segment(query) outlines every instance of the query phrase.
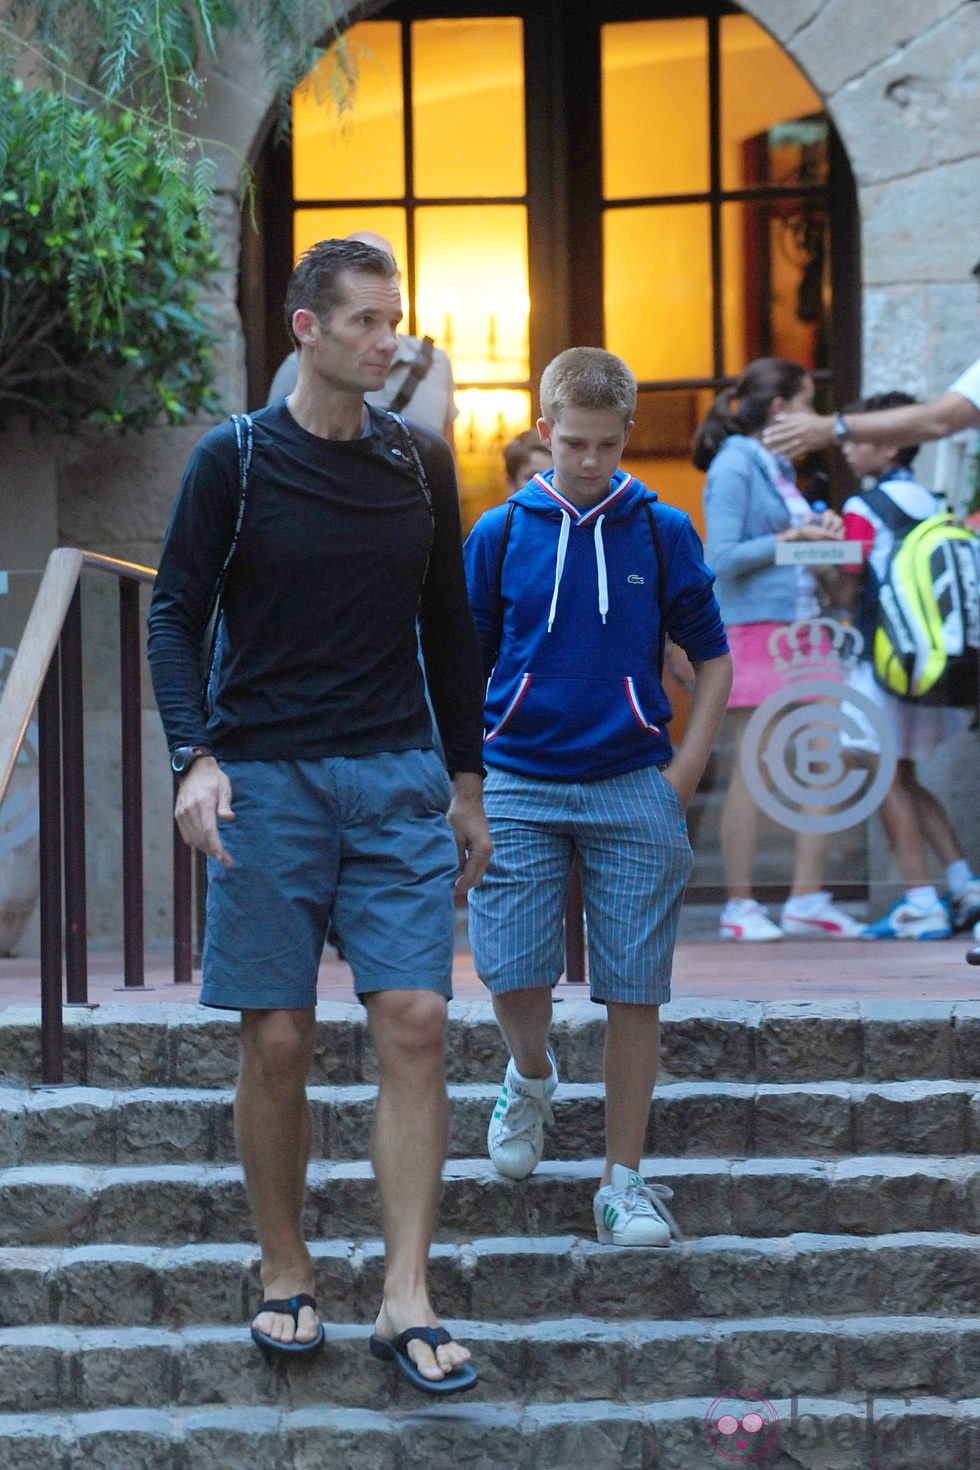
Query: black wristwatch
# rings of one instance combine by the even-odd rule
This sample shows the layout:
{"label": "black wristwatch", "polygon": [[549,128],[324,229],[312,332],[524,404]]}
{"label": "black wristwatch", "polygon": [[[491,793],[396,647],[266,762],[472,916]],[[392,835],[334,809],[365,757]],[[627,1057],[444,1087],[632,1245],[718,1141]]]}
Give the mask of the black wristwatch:
{"label": "black wristwatch", "polygon": [[186,773],[198,758],[213,755],[211,748],[203,745],[177,747],[171,754],[171,768],[176,775],[182,775]]}
{"label": "black wristwatch", "polygon": [[836,413],[833,431],[833,436],[834,442],[839,448],[851,438],[851,432],[842,414]]}

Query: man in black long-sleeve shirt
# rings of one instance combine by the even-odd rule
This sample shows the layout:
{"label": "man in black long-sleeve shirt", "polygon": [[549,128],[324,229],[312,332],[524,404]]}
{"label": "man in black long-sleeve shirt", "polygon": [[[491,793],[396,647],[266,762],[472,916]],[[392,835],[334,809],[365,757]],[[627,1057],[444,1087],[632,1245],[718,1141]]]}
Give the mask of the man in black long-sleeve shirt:
{"label": "man in black long-sleeve shirt", "polygon": [[[305,1083],[314,1040],[316,973],[328,921],[335,923],[367,1013],[381,1073],[371,1157],[381,1194],[386,1253],[384,1296],[370,1346],[422,1390],[452,1393],[476,1381],[467,1350],[440,1330],[427,1293],[426,1265],[445,1150],[447,1109],[443,1065],[447,999],[451,991],[453,896],[480,881],[491,845],[482,807],[482,672],[462,568],[457,494],[451,454],[441,439],[367,407],[362,397],[386,379],[401,310],[391,257],[359,242],[325,241],[304,255],[290,279],[285,316],[301,353],[298,385],[287,400],[255,414],[253,454],[242,503],[235,426],[210,430],[191,456],[165,542],[149,617],[151,669],[179,786],[176,815],[184,840],[209,856],[209,905],[202,1002],[242,1010],[242,1061],[236,1096],[236,1131],[262,1254],[263,1302],[251,1327],[256,1341],[275,1353],[312,1351],[324,1338],[313,1300],[313,1268],[300,1223],[311,1137]],[[200,691],[200,650],[211,601],[231,545],[235,546],[221,590],[220,633],[207,706]],[[434,751],[417,652],[417,627],[449,775]]]}

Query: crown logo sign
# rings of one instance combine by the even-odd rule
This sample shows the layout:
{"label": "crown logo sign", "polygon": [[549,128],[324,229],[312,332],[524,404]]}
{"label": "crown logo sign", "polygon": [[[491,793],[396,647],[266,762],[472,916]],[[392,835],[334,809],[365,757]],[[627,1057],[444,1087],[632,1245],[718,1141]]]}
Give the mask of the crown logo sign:
{"label": "crown logo sign", "polygon": [[864,638],[857,628],[827,616],[797,621],[777,629],[769,636],[768,649],[783,679],[820,676],[839,679],[846,675],[858,661],[864,647]]}

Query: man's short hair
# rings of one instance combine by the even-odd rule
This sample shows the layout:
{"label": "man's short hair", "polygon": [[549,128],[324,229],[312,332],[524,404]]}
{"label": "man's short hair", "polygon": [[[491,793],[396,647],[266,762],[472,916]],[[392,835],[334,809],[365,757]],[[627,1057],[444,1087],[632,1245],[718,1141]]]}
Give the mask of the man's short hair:
{"label": "man's short hair", "polygon": [[396,270],[394,259],[384,251],[360,241],[333,238],[320,241],[303,252],[293,270],[286,293],[284,311],[286,326],[292,340],[298,345],[292,327],[293,314],[299,309],[309,310],[321,321],[327,321],[346,298],[342,277],[347,273],[359,273],[394,278]]}
{"label": "man's short hair", "polygon": [[579,347],[566,350],[553,359],[543,371],[540,388],[541,414],[550,428],[564,410],[572,408],[594,408],[614,411],[627,423],[633,419],[637,397],[637,385],[635,377],[625,362],[617,356],[602,349],[587,347]]}
{"label": "man's short hair", "polygon": [[503,453],[506,476],[511,483],[517,483],[524,468],[535,453],[550,455],[550,451],[536,429],[530,428],[516,435],[505,447]]}

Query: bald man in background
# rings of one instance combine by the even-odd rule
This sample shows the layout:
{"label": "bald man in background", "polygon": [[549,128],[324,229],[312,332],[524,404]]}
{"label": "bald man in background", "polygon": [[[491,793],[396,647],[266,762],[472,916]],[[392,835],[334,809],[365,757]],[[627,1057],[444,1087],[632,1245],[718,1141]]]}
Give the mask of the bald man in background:
{"label": "bald man in background", "polygon": [[[454,397],[455,387],[451,362],[446,352],[435,346],[432,337],[422,338],[399,332],[397,336],[397,347],[384,387],[366,395],[366,401],[374,407],[390,409],[403,415],[406,420],[441,434],[454,448],[454,421],[458,413]],[[270,405],[291,393],[296,384],[298,367],[298,353],[294,351],[280,365],[273,379],[266,403]],[[384,251],[395,260],[394,249],[388,240],[372,231],[356,231],[345,237]],[[395,282],[400,283],[400,273],[396,263]]]}

